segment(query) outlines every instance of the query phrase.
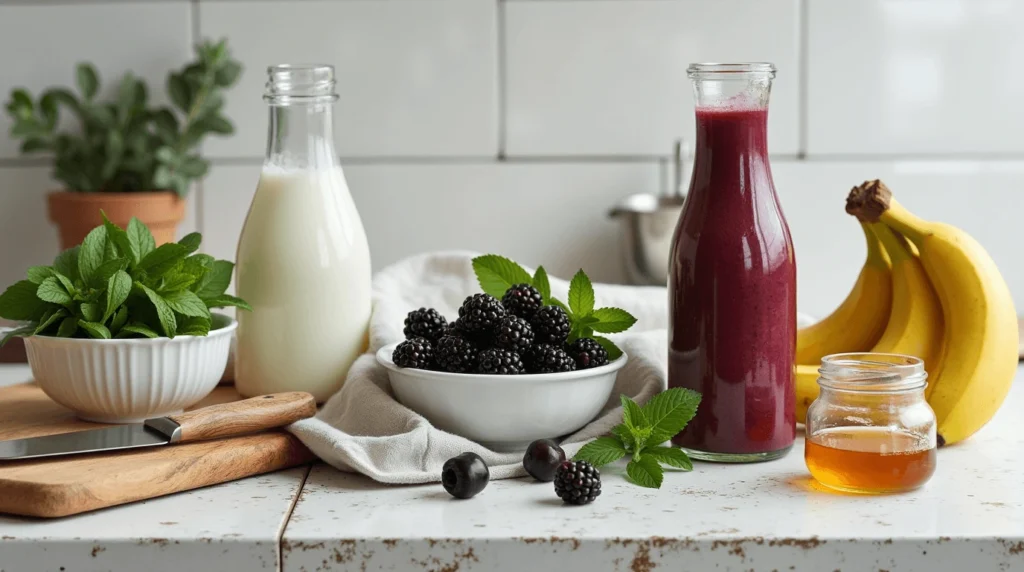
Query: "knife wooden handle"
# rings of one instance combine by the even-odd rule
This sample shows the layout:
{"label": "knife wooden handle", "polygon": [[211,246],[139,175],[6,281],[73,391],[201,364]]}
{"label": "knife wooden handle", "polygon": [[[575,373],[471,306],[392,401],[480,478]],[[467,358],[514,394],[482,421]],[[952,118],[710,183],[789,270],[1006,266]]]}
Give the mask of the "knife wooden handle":
{"label": "knife wooden handle", "polygon": [[311,417],[316,414],[316,404],[312,395],[304,392],[287,392],[264,395],[230,403],[210,406],[167,418],[179,425],[180,437],[177,442],[197,441],[249,434],[284,426],[299,420]]}

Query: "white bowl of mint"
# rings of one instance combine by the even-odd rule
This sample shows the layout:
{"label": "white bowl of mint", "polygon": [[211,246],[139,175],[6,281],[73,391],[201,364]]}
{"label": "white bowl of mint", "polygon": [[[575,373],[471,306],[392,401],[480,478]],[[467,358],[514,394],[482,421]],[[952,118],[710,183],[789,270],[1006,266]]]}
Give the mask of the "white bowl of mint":
{"label": "white bowl of mint", "polygon": [[227,364],[232,335],[237,323],[229,316],[212,313],[212,309],[228,307],[252,310],[244,300],[227,294],[233,272],[233,263],[200,253],[201,234],[192,232],[177,242],[157,246],[148,228],[134,217],[124,229],[110,222],[103,214],[103,224],[92,230],[80,245],[59,253],[52,265],[29,267],[26,278],[9,286],[0,296],[0,317],[17,322],[19,326],[4,332],[2,344],[14,337],[24,337],[28,359],[36,382],[52,399],[76,412],[83,419],[102,422],[130,422],[177,413],[197,403],[217,385]]}

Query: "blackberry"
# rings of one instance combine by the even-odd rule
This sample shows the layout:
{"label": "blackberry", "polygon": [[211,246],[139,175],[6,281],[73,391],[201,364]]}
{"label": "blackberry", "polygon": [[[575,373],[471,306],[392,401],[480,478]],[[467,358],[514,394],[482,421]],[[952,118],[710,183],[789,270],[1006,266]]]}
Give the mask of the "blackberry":
{"label": "blackberry", "polygon": [[445,332],[448,325],[446,318],[434,309],[420,308],[420,309],[409,312],[404,322],[405,326],[403,331],[406,338],[409,339],[416,337],[424,338],[435,343]]}
{"label": "blackberry", "polygon": [[507,315],[499,322],[495,336],[495,345],[500,348],[516,351],[523,351],[527,349],[531,346],[534,339],[534,333],[531,327],[525,319],[515,315]]}
{"label": "blackberry", "polygon": [[525,372],[525,368],[519,354],[513,351],[499,348],[491,348],[480,352],[477,357],[477,372],[482,374],[505,375],[517,375]]}
{"label": "blackberry", "polygon": [[526,366],[531,373],[551,373],[572,371],[576,369],[576,363],[565,351],[557,347],[546,344],[534,346],[527,352]]}
{"label": "blackberry", "polygon": [[554,486],[556,494],[566,503],[577,505],[587,504],[595,500],[601,493],[601,483],[599,471],[588,462],[584,461],[565,461],[555,470]]}
{"label": "blackberry", "polygon": [[433,359],[433,348],[429,340],[419,337],[415,337],[399,343],[393,352],[392,357],[394,362],[398,367],[423,369],[430,369]]}
{"label": "blackberry", "polygon": [[515,315],[528,320],[532,317],[542,305],[543,299],[539,291],[529,284],[517,284],[512,286],[506,291],[501,300],[504,307],[508,312]]}
{"label": "blackberry", "polygon": [[471,335],[492,334],[500,321],[506,314],[505,309],[497,299],[490,295],[481,293],[467,297],[459,310],[459,327]]}
{"label": "blackberry", "polygon": [[463,338],[451,336],[443,336],[438,342],[434,352],[435,362],[440,370],[455,373],[462,373],[471,372],[475,367],[478,350],[473,343]]}
{"label": "blackberry", "polygon": [[543,344],[562,345],[566,340],[570,331],[570,323],[567,314],[559,306],[544,306],[537,311],[530,322],[535,335],[536,343]]}
{"label": "blackberry", "polygon": [[608,355],[606,350],[595,340],[591,338],[580,338],[567,346],[567,352],[575,362],[578,370],[587,369],[602,366],[608,363]]}

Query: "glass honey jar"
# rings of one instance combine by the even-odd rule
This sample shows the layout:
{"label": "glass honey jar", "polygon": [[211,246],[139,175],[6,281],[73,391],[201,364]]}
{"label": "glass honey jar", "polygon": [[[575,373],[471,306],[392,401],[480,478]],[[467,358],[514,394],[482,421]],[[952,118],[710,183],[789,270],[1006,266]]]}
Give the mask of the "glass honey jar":
{"label": "glass honey jar", "polygon": [[808,411],[806,420],[805,461],[812,476],[827,487],[847,492],[877,494],[907,491],[920,487],[930,479],[936,467],[936,417],[925,399],[926,375],[922,359],[905,355],[866,353],[845,353],[823,357],[818,380],[821,392]]}

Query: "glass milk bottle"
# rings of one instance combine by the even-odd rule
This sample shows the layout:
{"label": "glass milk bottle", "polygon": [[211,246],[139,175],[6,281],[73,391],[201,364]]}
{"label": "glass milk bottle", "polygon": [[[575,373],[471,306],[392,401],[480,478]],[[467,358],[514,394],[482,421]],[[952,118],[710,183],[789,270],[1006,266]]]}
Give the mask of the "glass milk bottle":
{"label": "glass milk bottle", "polygon": [[340,388],[353,361],[366,349],[371,307],[371,263],[365,232],[343,174],[333,142],[332,107],[336,98],[333,66],[321,65],[281,65],[270,67],[264,97],[269,105],[269,130],[266,156],[257,189],[240,238],[237,256],[237,294],[252,304],[253,312],[239,312],[235,385],[244,397],[282,391],[308,391],[321,403]]}

